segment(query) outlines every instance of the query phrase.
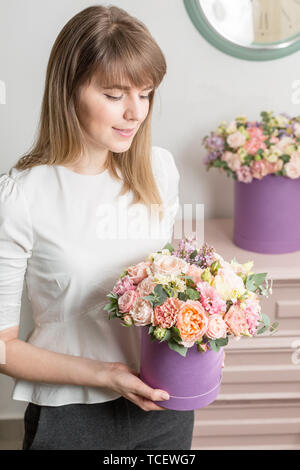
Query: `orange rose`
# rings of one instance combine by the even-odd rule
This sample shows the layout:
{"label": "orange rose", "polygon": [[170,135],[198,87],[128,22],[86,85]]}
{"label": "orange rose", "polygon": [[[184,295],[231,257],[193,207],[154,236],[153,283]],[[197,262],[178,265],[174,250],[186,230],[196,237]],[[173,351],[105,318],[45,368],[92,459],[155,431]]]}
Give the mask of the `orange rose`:
{"label": "orange rose", "polygon": [[205,333],[207,329],[208,325],[208,317],[202,305],[198,301],[188,300],[183,303],[179,310],[177,319],[176,326],[179,330],[183,341],[195,341],[201,338]]}

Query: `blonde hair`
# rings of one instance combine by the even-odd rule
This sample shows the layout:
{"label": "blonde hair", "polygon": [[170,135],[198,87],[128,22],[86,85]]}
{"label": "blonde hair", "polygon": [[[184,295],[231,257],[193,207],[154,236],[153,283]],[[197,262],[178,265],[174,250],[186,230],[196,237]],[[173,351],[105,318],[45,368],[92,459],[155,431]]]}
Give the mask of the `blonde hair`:
{"label": "blonde hair", "polygon": [[[132,85],[141,88],[149,85],[154,87],[149,98],[149,112],[134,138],[128,151],[119,154],[109,151],[105,167],[115,179],[122,179],[123,185],[120,194],[122,195],[131,190],[133,194],[133,203],[143,202],[148,208],[152,204],[159,204],[160,217],[162,214],[161,206],[162,202],[152,170],[151,161],[151,123],[154,95],[166,72],[166,63],[163,53],[144,24],[130,15],[124,10],[114,6],[98,6],[89,7],[80,12],[68,21],[59,34],[52,48],[47,68],[44,92],[37,136],[35,142],[27,154],[21,157],[15,166],[18,169],[25,169],[44,164],[50,165],[71,164],[84,152],[83,135],[76,112],[80,87],[85,84],[90,83],[95,73],[99,75],[102,87],[124,83],[125,79]],[[121,173],[121,178],[117,175],[117,167]]]}

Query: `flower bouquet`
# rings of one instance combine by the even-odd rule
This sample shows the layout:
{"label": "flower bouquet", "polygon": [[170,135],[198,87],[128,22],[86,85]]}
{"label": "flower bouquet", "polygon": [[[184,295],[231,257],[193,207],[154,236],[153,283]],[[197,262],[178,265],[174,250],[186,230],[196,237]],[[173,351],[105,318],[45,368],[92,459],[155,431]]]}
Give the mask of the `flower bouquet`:
{"label": "flower bouquet", "polygon": [[109,318],[119,318],[123,326],[129,327],[133,325],[142,327],[141,364],[140,378],[151,387],[163,389],[169,393],[170,400],[158,403],[167,408],[181,410],[191,410],[206,406],[217,398],[221,384],[223,349],[228,343],[230,337],[240,338],[244,336],[251,337],[269,330],[274,332],[278,324],[270,325],[270,318],[261,312],[259,295],[268,296],[272,291],[272,281],[266,280],[266,273],[258,274],[251,272],[253,261],[241,265],[235,259],[228,263],[210,246],[205,242],[199,250],[196,245],[196,237],[185,238],[180,241],[177,250],[169,243],[160,251],[149,254],[146,260],[128,268],[123,272],[108,296],[110,302],[104,307],[109,313]]}
{"label": "flower bouquet", "polygon": [[228,124],[224,120],[215,132],[211,132],[209,136],[204,137],[203,143],[207,151],[204,162],[207,171],[214,166],[235,180],[234,229],[234,243],[244,249],[261,253],[286,253],[300,250],[300,121],[300,117],[290,117],[283,113],[275,116],[273,112],[262,112],[260,122],[247,121],[245,116],[238,117]]}

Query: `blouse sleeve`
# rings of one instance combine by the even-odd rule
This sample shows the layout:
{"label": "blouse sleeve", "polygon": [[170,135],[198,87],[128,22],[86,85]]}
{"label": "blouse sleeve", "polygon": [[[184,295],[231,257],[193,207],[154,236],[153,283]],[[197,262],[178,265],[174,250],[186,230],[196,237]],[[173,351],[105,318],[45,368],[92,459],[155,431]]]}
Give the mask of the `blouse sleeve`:
{"label": "blouse sleeve", "polygon": [[0,331],[19,324],[20,320],[20,315],[21,301],[25,271],[27,266],[27,260],[31,256],[33,241],[31,220],[27,206],[20,183],[5,173],[0,176]]}

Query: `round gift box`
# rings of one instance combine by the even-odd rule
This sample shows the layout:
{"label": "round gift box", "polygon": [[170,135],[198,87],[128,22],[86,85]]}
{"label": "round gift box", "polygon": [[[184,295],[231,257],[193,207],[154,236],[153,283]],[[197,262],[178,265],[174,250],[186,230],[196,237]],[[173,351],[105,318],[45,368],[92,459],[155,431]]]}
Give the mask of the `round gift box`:
{"label": "round gift box", "polygon": [[255,179],[250,183],[244,183],[235,181],[234,196],[234,235],[233,240],[236,245],[243,249],[259,253],[272,254],[288,253],[300,250],[300,178],[296,179],[291,179],[283,176],[267,175],[260,180]]}
{"label": "round gift box", "polygon": [[197,350],[197,344],[188,349],[185,357],[175,351],[170,349],[167,342],[151,341],[151,337],[148,332],[149,326],[141,327],[142,331],[141,338],[141,362],[140,379],[148,385],[153,388],[167,391],[170,396],[170,400],[154,402],[158,405],[165,408],[175,410],[193,410],[207,406],[217,398],[221,384],[222,375],[223,347],[217,352],[210,350],[202,353]]}

